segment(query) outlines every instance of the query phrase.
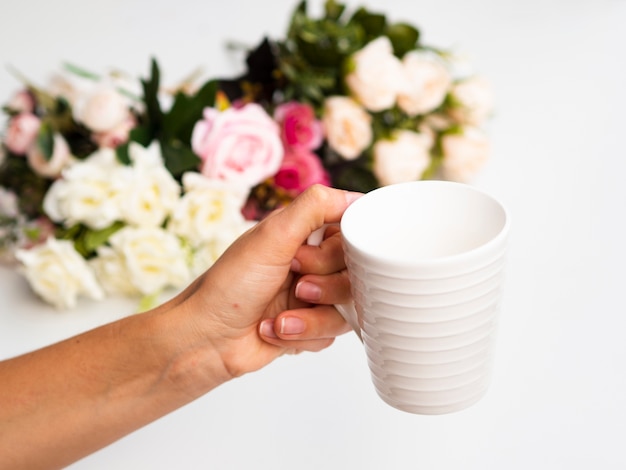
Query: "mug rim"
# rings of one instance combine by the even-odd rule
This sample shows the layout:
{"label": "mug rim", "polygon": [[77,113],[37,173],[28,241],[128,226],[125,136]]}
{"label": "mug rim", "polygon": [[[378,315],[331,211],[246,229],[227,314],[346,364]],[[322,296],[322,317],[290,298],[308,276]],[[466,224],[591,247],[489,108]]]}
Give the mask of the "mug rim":
{"label": "mug rim", "polygon": [[[457,265],[462,265],[487,254],[492,250],[504,245],[510,231],[511,223],[510,213],[501,201],[485,191],[465,183],[440,180],[418,180],[379,187],[365,194],[350,205],[343,214],[340,223],[343,243],[351,249],[345,250],[346,256],[351,257],[350,250],[358,255],[367,257],[368,263],[373,268],[378,267],[384,271],[401,267],[418,267],[422,269],[436,268],[447,269],[453,268]],[[376,254],[367,253],[364,249],[351,242],[346,235],[347,224],[346,220],[349,220],[350,213],[367,201],[369,195],[382,192],[395,191],[400,187],[417,186],[445,186],[461,188],[483,196],[497,206],[503,215],[503,223],[498,233],[487,241],[473,248],[463,252],[439,257],[419,260],[411,260],[398,258],[386,259]],[[460,274],[474,270],[475,266],[455,273]]]}

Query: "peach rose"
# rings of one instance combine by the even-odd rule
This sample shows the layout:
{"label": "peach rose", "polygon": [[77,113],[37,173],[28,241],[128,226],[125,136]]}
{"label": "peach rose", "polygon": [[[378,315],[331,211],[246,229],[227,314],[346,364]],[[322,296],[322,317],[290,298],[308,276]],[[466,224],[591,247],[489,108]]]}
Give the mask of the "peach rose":
{"label": "peach rose", "polygon": [[450,113],[457,120],[462,123],[477,126],[481,125],[492,113],[494,102],[491,84],[484,78],[478,76],[474,76],[456,83],[453,87],[451,93],[454,105]]}
{"label": "peach rose", "polygon": [[354,98],[370,111],[376,112],[391,108],[395,103],[398,95],[407,85],[400,60],[393,55],[393,48],[389,38],[382,36],[367,44],[364,48],[354,54],[351,58],[354,70],[345,76],[345,80]]}
{"label": "peach rose", "polygon": [[374,174],[382,186],[397,183],[419,180],[423,172],[430,165],[430,149],[431,137],[407,130],[397,130],[393,134],[391,139],[384,139],[376,142],[373,149],[374,157]]}
{"label": "peach rose", "polygon": [[450,88],[452,81],[450,73],[441,61],[429,55],[412,51],[405,55],[402,62],[409,87],[398,95],[398,106],[406,113],[411,116],[425,114],[439,107],[443,102]]}
{"label": "peach rose", "polygon": [[371,144],[373,137],[370,114],[351,98],[340,96],[334,96],[326,99],[324,105],[323,120],[324,131],[330,147],[346,160],[353,160],[359,157],[366,148]]}
{"label": "peach rose", "polygon": [[485,134],[481,131],[475,128],[465,128],[461,134],[450,134],[444,135],[441,141],[443,154],[442,169],[443,174],[446,179],[463,182],[469,181],[485,163],[489,156],[490,148],[490,144]]}

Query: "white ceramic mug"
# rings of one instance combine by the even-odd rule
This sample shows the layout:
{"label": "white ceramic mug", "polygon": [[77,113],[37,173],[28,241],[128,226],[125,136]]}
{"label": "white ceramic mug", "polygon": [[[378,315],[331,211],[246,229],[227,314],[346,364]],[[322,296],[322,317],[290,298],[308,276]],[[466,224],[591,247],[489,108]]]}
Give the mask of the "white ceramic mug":
{"label": "white ceramic mug", "polygon": [[355,304],[337,305],[338,309],[363,341],[375,389],[384,401],[400,410],[421,414],[442,414],[461,410],[478,401],[485,393],[489,384],[503,273],[505,249],[510,225],[509,216],[501,204],[488,194],[465,184],[442,181],[418,181],[387,186],[371,191],[353,203],[345,212],[340,223],[346,260]]}

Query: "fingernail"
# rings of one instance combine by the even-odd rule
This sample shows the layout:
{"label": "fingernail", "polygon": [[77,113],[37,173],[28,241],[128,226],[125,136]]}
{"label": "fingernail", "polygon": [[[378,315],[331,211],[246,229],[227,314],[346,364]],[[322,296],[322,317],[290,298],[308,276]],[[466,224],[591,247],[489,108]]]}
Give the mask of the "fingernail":
{"label": "fingernail", "polygon": [[321,288],[318,286],[310,282],[303,281],[296,285],[295,294],[297,298],[307,301],[312,302],[319,301],[321,297]]}
{"label": "fingernail", "polygon": [[296,272],[300,272],[301,268],[301,266],[300,262],[296,259],[294,257],[291,262],[291,271]]}
{"label": "fingernail", "polygon": [[280,329],[279,327],[280,334],[291,335],[300,334],[304,332],[306,327],[305,323],[302,319],[295,317],[283,317],[280,321]]}
{"label": "fingernail", "polygon": [[266,319],[261,322],[259,329],[260,334],[269,338],[277,338],[277,336],[274,330],[274,320],[272,319]]}
{"label": "fingernail", "polygon": [[363,193],[353,192],[349,191],[345,191],[344,194],[345,194],[345,198],[348,204],[350,204],[356,200],[363,196]]}

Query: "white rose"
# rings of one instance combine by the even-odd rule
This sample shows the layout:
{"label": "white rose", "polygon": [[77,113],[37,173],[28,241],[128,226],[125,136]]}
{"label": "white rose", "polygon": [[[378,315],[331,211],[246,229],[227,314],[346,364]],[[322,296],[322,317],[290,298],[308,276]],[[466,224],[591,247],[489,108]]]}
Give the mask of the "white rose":
{"label": "white rose", "polygon": [[64,168],[69,165],[72,160],[71,152],[68,144],[61,134],[54,132],[53,139],[53,150],[50,158],[46,159],[39,145],[33,145],[29,150],[27,154],[27,161],[35,173],[44,177],[51,178],[55,178],[59,176]]}
{"label": "white rose", "polygon": [[391,108],[395,103],[398,95],[407,85],[400,60],[393,55],[393,48],[389,39],[384,35],[367,44],[364,48],[352,55],[351,60],[355,69],[346,75],[345,81],[354,97],[368,110],[376,112]]}
{"label": "white rose", "polygon": [[399,130],[394,132],[391,140],[380,140],[375,143],[373,148],[374,158],[374,173],[380,184],[385,185],[418,180],[430,163],[430,156],[429,152],[431,140],[429,136],[406,130]]}
{"label": "white rose", "polygon": [[453,87],[451,93],[454,105],[450,114],[461,123],[475,126],[479,126],[489,117],[493,110],[494,101],[492,89],[490,83],[484,78],[478,76],[474,76],[456,83]]}
{"label": "white rose", "polygon": [[[168,287],[183,287],[190,279],[190,273],[187,263],[187,253],[183,247],[180,239],[171,233],[159,228],[137,228],[127,226],[113,234],[109,239],[110,246],[122,259],[125,267],[120,269],[120,273],[127,269],[129,281],[143,294],[148,295],[155,294]],[[103,256],[108,255],[104,251]]]}
{"label": "white rose", "polygon": [[239,225],[231,227],[219,236],[201,245],[194,250],[191,266],[192,277],[197,277],[204,273],[228,248],[235,240],[256,223],[252,221],[246,221]]}
{"label": "white rose", "polygon": [[91,259],[89,263],[95,274],[100,284],[107,293],[114,295],[120,294],[128,296],[135,296],[141,293],[137,287],[133,284],[129,270],[121,253],[119,253],[107,246],[102,246],[98,248],[97,256]]}
{"label": "white rose", "polygon": [[365,149],[371,144],[373,137],[371,125],[371,116],[360,105],[350,98],[339,96],[333,96],[325,100],[322,120],[325,134],[331,148],[345,159],[350,160],[358,158]]}
{"label": "white rose", "polygon": [[461,134],[450,134],[444,135],[441,141],[443,155],[442,166],[443,175],[446,179],[463,182],[470,180],[478,170],[482,167],[489,157],[490,148],[490,144],[485,134],[476,128],[465,128]]}
{"label": "white rose", "polygon": [[154,226],[160,226],[168,215],[172,212],[177,203],[180,196],[180,186],[165,167],[161,155],[159,143],[155,141],[147,149],[134,142],[129,145],[129,154],[132,164],[128,189],[124,195],[124,201],[121,206],[122,216],[125,221],[132,225],[145,227]]}
{"label": "white rose", "polygon": [[95,132],[104,132],[112,130],[126,121],[129,115],[130,104],[128,99],[123,96],[115,89],[111,86],[101,84],[88,92],[78,97],[74,105],[73,114],[76,121],[83,123],[87,128]]}
{"label": "white rose", "polygon": [[209,179],[198,173],[188,172],[183,175],[183,185],[185,193],[178,203],[168,224],[168,229],[187,240],[193,246],[198,246],[219,237],[244,223],[244,218],[241,212],[248,194],[247,189],[218,180]]}
{"label": "white rose", "polygon": [[79,295],[83,294],[93,299],[101,300],[104,294],[88,264],[74,248],[72,242],[49,237],[45,243],[28,250],[17,250],[16,255],[17,259],[21,261],[25,270],[25,276],[36,293],[46,301],[54,305],[58,308],[71,308],[75,306]]}
{"label": "white rose", "polygon": [[123,196],[129,185],[131,169],[119,163],[116,158],[114,150],[109,149],[101,149],[84,160],[76,162],[64,170],[62,178],[54,182],[44,198],[44,210],[53,221],[61,223],[68,227],[78,223],[82,223],[93,229],[102,229],[108,227],[114,222],[122,219],[121,205],[125,203]]}
{"label": "white rose", "polygon": [[430,54],[421,53],[416,51],[411,51],[404,56],[402,61],[404,72],[408,82],[408,88],[401,92],[398,97],[398,106],[406,113],[411,116],[425,114],[439,107],[443,102],[452,83],[450,72],[440,60]]}

